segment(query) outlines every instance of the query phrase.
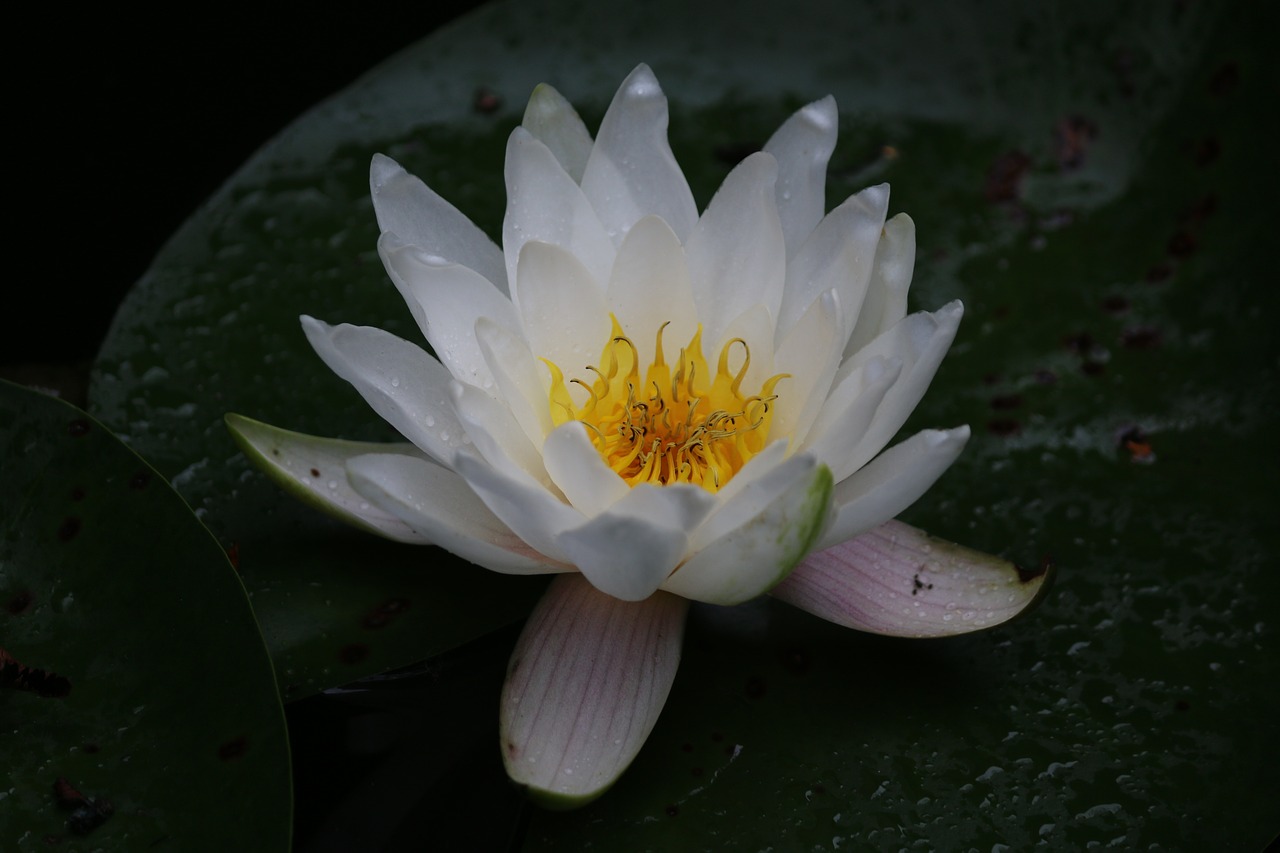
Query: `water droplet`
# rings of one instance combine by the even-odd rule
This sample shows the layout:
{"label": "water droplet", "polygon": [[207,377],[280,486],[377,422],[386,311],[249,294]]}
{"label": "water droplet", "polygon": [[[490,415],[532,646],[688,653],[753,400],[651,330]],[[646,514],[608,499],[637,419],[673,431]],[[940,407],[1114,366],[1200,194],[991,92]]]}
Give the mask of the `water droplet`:
{"label": "water droplet", "polygon": [[400,379],[394,376],[390,381],[391,386],[394,388],[398,388],[400,385]]}

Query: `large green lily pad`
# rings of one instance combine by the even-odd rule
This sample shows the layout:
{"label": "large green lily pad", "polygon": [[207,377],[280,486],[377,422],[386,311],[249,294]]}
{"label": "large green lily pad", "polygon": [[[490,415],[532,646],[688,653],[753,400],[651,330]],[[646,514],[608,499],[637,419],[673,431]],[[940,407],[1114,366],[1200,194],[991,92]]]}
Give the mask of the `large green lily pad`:
{"label": "large green lily pad", "polygon": [[[906,519],[937,534],[1033,564],[1049,558],[1059,566],[1058,586],[1029,618],[985,634],[926,644],[853,636],[769,601],[730,611],[695,607],[683,669],[651,741],[616,789],[583,812],[532,817],[528,847],[870,849],[1078,849],[1094,844],[1146,849],[1261,848],[1275,830],[1276,672],[1271,615],[1280,604],[1274,498],[1277,356],[1270,325],[1279,301],[1262,254],[1273,223],[1270,158],[1255,122],[1275,93],[1260,34],[1273,31],[1260,7],[1154,3],[1135,8],[1003,3],[829,5],[635,4],[597,19],[572,2],[487,6],[394,59],[306,117],[256,157],[178,234],[123,307],[97,365],[91,407],[163,471],[226,543],[238,545],[242,571],[286,682],[301,693],[454,646],[519,616],[539,587],[465,567],[434,550],[385,544],[339,528],[281,495],[236,452],[220,422],[227,409],[293,429],[360,440],[395,438],[305,347],[297,313],[416,334],[377,262],[364,172],[374,151],[392,154],[494,234],[502,216],[502,145],[534,83],[552,81],[595,122],[619,81],[637,61],[651,63],[672,99],[672,143],[703,204],[737,158],[759,144],[795,106],[832,91],[841,105],[842,137],[832,164],[828,203],[883,179],[919,228],[915,308],[963,298],[968,312],[957,343],[910,427],[971,423],[976,435],[960,461]],[[494,713],[483,690],[452,694],[447,675],[424,687],[466,719]],[[362,621],[386,602],[405,602],[389,625],[372,632]],[[509,804],[497,775],[471,789],[476,799]]]}
{"label": "large green lily pad", "polygon": [[284,719],[271,665],[243,588],[219,546],[156,472],[82,411],[45,395],[0,382],[0,602],[0,647],[0,724],[7,781],[0,798],[0,835],[8,850],[288,850],[290,835],[290,766]]}

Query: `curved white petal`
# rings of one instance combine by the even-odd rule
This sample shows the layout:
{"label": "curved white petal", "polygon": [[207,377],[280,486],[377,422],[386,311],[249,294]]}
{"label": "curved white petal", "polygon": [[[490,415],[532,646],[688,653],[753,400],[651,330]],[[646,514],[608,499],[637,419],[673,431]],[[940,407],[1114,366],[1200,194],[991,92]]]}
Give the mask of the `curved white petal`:
{"label": "curved white petal", "polygon": [[526,242],[537,241],[560,246],[576,258],[588,270],[598,289],[603,290],[613,263],[615,248],[591,204],[577,183],[564,169],[551,150],[523,127],[517,127],[510,136],[506,156],[506,181],[508,200],[503,225],[503,241],[507,273],[513,283],[511,290],[513,300],[518,306],[523,298],[516,268]]}
{"label": "curved white petal", "polygon": [[474,449],[462,448],[455,454],[452,467],[463,477],[472,490],[497,517],[532,548],[556,562],[572,564],[572,560],[556,542],[558,535],[565,530],[580,525],[585,518],[580,512],[566,504],[528,474],[514,465],[496,466],[484,460]]}
{"label": "curved white petal", "polygon": [[567,173],[576,183],[580,183],[593,144],[591,136],[575,109],[554,87],[544,83],[534,88],[522,119],[522,126],[547,146]]}
{"label": "curved white petal", "polygon": [[861,465],[855,465],[854,450],[869,426],[885,395],[899,378],[902,368],[902,359],[876,357],[850,374],[831,391],[801,447],[803,451],[811,453],[831,468],[834,480],[838,483],[850,476]]}
{"label": "curved white petal", "polygon": [[346,460],[363,454],[394,451],[404,458],[412,458],[420,452],[409,444],[383,444],[329,439],[285,430],[229,412],[225,417],[226,425],[240,449],[278,485],[304,502],[356,527],[392,540],[414,544],[430,544],[430,540],[396,516],[371,503],[352,488],[345,474]]}
{"label": "curved white petal", "polygon": [[835,291],[830,291],[818,297],[783,340],[775,356],[775,371],[789,375],[779,386],[770,431],[773,437],[790,437],[797,448],[803,442],[812,424],[821,410],[840,362],[843,340],[841,336],[842,318],[841,304]]}
{"label": "curved white petal", "polygon": [[928,490],[960,453],[971,434],[967,425],[949,430],[924,430],[884,452],[869,464],[836,486],[832,495],[837,515],[817,544],[816,549],[821,550],[858,535],[898,515]]}
{"label": "curved white petal", "polygon": [[914,222],[903,212],[886,221],[875,252],[875,258],[869,283],[860,311],[856,315],[856,324],[846,345],[846,356],[853,354],[906,317],[907,295],[913,274],[916,246]]}
{"label": "curved white petal", "polygon": [[466,431],[466,437],[491,465],[499,467],[515,464],[525,473],[544,485],[551,483],[543,465],[542,455],[521,428],[508,406],[473,386],[453,381],[450,388],[450,397],[456,416]]}
{"label": "curved white petal", "polygon": [[588,272],[575,257],[562,248],[541,242],[528,242],[521,253],[517,283],[520,296],[519,308],[522,328],[534,355],[555,363],[569,379],[582,375],[587,365],[596,363],[612,329],[602,289],[594,284]]}
{"label": "curved white petal", "polygon": [[553,427],[548,401],[548,393],[540,377],[536,360],[523,337],[483,316],[476,322],[475,337],[495,381],[500,398],[507,404],[516,420],[534,446],[540,446]]}
{"label": "curved white petal", "polygon": [[776,322],[786,276],[786,255],[784,239],[777,211],[775,188],[777,165],[772,155],[758,152],[742,160],[727,177],[686,241],[686,254],[694,298],[707,342],[717,341],[727,321],[755,305],[764,305],[772,321]]}
{"label": "curved white petal", "polygon": [[680,349],[690,341],[697,328],[697,314],[683,247],[676,235],[665,221],[655,216],[645,216],[634,225],[620,245],[607,292],[609,306],[636,347],[641,366],[651,363],[654,357],[657,330],[665,323],[669,323],[663,333],[664,354],[669,365],[678,363]]}
{"label": "curved white petal", "polygon": [[354,387],[376,412],[410,441],[439,461],[446,464],[466,435],[452,412],[449,387],[453,380],[445,368],[417,346],[380,329],[342,324],[335,327],[305,315],[300,319],[307,339],[327,366]]}
{"label": "curved white petal", "polygon": [[597,589],[622,600],[637,601],[652,595],[681,561],[687,551],[689,533],[697,528],[715,505],[715,498],[701,487],[685,484],[658,486],[641,484],[631,488],[620,499],[579,527],[562,533],[557,540],[578,568]]}
{"label": "curved white petal", "polygon": [[582,178],[582,187],[615,244],[619,244],[632,225],[645,216],[655,213],[668,223],[682,242],[686,240],[697,218],[696,205],[684,175],[672,153],[667,138],[668,117],[667,100],[649,66],[641,64],[622,83],[603,119]]}
{"label": "curved white petal", "polygon": [[581,805],[602,794],[630,764],[649,735],[666,700],[679,663],[687,601],[661,592],[641,602],[623,602],[602,593],[577,575],[562,575],[554,580],[526,624],[510,660],[500,703],[500,744],[508,775],[543,802],[564,808]]}
{"label": "curved white petal", "polygon": [[553,481],[574,507],[589,517],[596,515],[626,495],[630,490],[628,484],[606,464],[589,437],[583,423],[572,421],[560,426],[548,435],[542,448],[543,458],[546,469]]}
{"label": "curved white petal", "polygon": [[785,292],[779,309],[777,338],[780,342],[816,297],[827,290],[836,290],[845,313],[841,336],[842,347],[858,319],[872,273],[873,264],[885,219],[889,197],[888,183],[867,188],[851,197],[828,214],[808,237],[787,266]]}
{"label": "curved white petal", "polygon": [[778,210],[789,258],[793,256],[825,214],[825,182],[827,165],[835,147],[838,131],[838,117],[835,98],[828,96],[802,108],[781,125],[762,149],[774,155],[779,167],[777,186]]}
{"label": "curved white petal", "polygon": [[772,593],[775,597],[843,626],[885,635],[912,637],[941,637],[971,632],[1004,623],[1028,608],[1045,588],[1047,572],[1029,572],[1003,559],[926,535],[925,531],[891,520],[854,539],[808,556]]}
{"label": "curved white petal", "polygon": [[429,461],[397,454],[375,453],[352,457],[346,464],[346,475],[351,487],[365,499],[401,521],[433,543],[469,561],[496,572],[510,574],[540,574],[573,571],[573,566],[555,563],[533,549],[491,513],[456,473]]}
{"label": "curved white petal", "polygon": [[748,486],[703,526],[716,529],[699,538],[710,538],[710,544],[690,557],[661,587],[686,598],[722,605],[738,604],[762,594],[779,582],[810,549],[827,519],[832,485],[830,471],[808,456],[794,456]]}
{"label": "curved white petal", "polygon": [[475,322],[482,316],[509,328],[518,328],[515,312],[510,300],[487,279],[467,267],[442,261],[413,246],[400,243],[397,235],[388,232],[379,240],[379,252],[389,275],[408,303],[434,352],[456,379],[488,389],[493,388],[493,379],[473,333]]}
{"label": "curved white petal", "polygon": [[371,163],[370,182],[374,207],[380,230],[397,234],[407,243],[417,246],[426,253],[469,268],[490,281],[504,293],[507,289],[507,279],[502,250],[476,225],[417,178],[409,174],[391,158],[377,153]]}

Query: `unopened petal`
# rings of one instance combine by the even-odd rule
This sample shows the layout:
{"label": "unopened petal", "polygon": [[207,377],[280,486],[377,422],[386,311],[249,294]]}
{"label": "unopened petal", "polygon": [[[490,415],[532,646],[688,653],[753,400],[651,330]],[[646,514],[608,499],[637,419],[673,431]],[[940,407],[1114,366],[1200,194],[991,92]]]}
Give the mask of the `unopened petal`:
{"label": "unopened petal", "polygon": [[679,663],[687,601],[661,592],[641,602],[623,602],[602,593],[578,575],[562,575],[554,580],[526,624],[510,660],[500,706],[500,747],[509,777],[546,805],[563,808],[578,807],[599,796],[620,776],[643,746],[665,703]]}
{"label": "unopened petal", "polygon": [[580,183],[593,143],[589,132],[573,106],[553,87],[546,83],[535,86],[523,116],[522,126],[547,146],[567,173],[576,183]]}
{"label": "unopened petal", "polygon": [[907,296],[913,274],[916,248],[915,228],[912,219],[903,212],[886,221],[875,251],[875,258],[865,296],[860,309],[855,315],[856,323],[846,345],[846,356],[853,354],[867,345],[878,336],[899,322],[906,316]]}
{"label": "unopened petal", "polygon": [[1032,605],[1046,587],[1048,572],[1025,570],[1006,560],[935,538],[901,522],[889,521],[851,540],[808,556],[771,594],[778,598],[839,625],[879,634],[909,637],[941,637],[971,632],[1004,623]]}

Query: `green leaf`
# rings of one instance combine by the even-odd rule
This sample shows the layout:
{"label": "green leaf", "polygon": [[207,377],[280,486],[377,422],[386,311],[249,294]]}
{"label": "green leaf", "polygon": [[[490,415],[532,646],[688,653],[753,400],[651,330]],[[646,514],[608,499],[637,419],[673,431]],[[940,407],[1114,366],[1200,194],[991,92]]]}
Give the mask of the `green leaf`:
{"label": "green leaf", "polygon": [[289,849],[291,797],[288,745],[274,675],[244,590],[217,543],[155,471],[90,417],[59,400],[0,382],[0,599],[4,602],[1,663],[0,721],[8,779],[0,808],[0,835],[21,850],[45,850],[50,844],[99,849],[146,849],[159,845],[181,850]]}

